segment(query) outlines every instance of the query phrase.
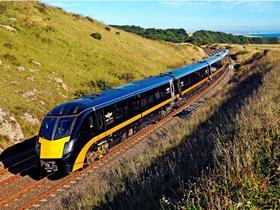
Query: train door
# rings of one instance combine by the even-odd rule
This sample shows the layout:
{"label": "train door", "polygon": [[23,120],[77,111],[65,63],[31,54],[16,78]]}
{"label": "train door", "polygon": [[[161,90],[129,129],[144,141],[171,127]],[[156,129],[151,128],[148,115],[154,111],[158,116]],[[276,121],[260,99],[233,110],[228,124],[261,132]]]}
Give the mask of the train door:
{"label": "train door", "polygon": [[182,87],[180,78],[176,80],[176,91],[179,95],[181,92],[181,87]]}
{"label": "train door", "polygon": [[96,120],[96,124],[98,133],[101,133],[105,131],[105,123],[104,119],[103,115],[104,117],[103,109],[98,109],[100,110],[96,110],[95,114]]}
{"label": "train door", "polygon": [[174,85],[173,81],[175,80],[169,80],[170,87],[170,91],[172,100],[176,100],[174,99],[176,98]]}

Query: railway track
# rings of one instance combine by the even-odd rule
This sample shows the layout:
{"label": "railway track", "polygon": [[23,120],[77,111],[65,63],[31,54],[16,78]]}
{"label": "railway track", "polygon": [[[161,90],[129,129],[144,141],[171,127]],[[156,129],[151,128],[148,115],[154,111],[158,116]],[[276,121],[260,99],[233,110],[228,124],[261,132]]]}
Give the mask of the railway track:
{"label": "railway track", "polygon": [[[13,174],[2,180],[0,179],[1,192],[0,199],[0,209],[27,209],[40,207],[52,197],[56,196],[56,192],[63,191],[68,188],[73,184],[75,184],[83,179],[83,177],[93,173],[105,164],[124,155],[129,152],[129,149],[140,142],[146,137],[169,121],[173,117],[185,109],[199,100],[217,85],[225,76],[227,71],[225,70],[217,79],[203,90],[190,98],[185,104],[156,123],[148,126],[138,132],[122,143],[113,148],[107,155],[82,170],[56,180],[51,180],[52,174],[39,180],[35,180],[28,176],[22,176],[23,171]],[[0,168],[0,177],[3,177],[9,170],[9,169]],[[33,168],[33,165],[29,166]]]}
{"label": "railway track", "polygon": [[218,52],[218,50],[210,48],[205,48],[203,49],[205,53],[209,56],[211,56]]}

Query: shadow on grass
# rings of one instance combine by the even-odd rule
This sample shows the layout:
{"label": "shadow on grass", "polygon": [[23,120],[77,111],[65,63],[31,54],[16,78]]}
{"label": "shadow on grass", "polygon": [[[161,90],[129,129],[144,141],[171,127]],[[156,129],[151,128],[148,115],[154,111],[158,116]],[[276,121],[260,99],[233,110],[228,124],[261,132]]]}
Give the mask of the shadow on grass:
{"label": "shadow on grass", "polygon": [[23,177],[27,175],[34,179],[38,179],[36,168],[35,144],[36,142],[37,136],[33,136],[32,138],[25,140],[22,142],[11,146],[2,152],[0,156],[0,160],[3,164],[6,169],[7,167],[9,171],[14,174],[20,173]]}
{"label": "shadow on grass", "polygon": [[258,72],[249,76],[238,84],[234,88],[229,91],[229,97],[217,110],[208,121],[200,125],[184,142],[169,150],[162,156],[155,159],[153,163],[140,174],[136,181],[125,180],[124,187],[125,191],[112,198],[108,193],[106,203],[96,209],[158,209],[162,208],[159,201],[163,194],[169,197],[175,198],[180,198],[182,194],[180,184],[182,182],[194,181],[201,176],[202,172],[207,170],[213,168],[213,160],[214,156],[213,151],[215,147],[215,140],[212,135],[213,132],[218,132],[220,136],[227,136],[229,141],[234,133],[229,133],[225,128],[227,123],[233,123],[233,118],[240,110],[252,93],[262,85],[262,78],[264,74]]}

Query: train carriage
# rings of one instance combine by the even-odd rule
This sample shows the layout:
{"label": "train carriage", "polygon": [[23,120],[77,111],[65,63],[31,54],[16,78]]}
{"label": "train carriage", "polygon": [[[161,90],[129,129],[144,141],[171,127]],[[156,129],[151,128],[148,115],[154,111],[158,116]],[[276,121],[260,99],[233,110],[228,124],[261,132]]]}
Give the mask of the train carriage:
{"label": "train carriage", "polygon": [[40,169],[49,172],[61,171],[68,172],[75,171],[88,165],[93,161],[102,157],[110,148],[119,143],[148,124],[160,119],[170,112],[175,107],[180,105],[179,101],[205,85],[213,78],[221,72],[222,68],[226,63],[228,52],[226,49],[214,55],[193,64],[179,68],[154,76],[119,87],[107,90],[100,93],[86,96],[57,106],[45,116],[41,126],[38,139],[35,150],[38,156]]}

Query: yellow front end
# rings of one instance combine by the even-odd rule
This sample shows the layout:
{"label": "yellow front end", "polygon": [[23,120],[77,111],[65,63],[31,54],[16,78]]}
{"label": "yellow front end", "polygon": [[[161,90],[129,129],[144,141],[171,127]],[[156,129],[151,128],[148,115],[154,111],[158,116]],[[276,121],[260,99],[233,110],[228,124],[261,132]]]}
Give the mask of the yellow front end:
{"label": "yellow front end", "polygon": [[65,143],[69,142],[70,138],[70,136],[55,140],[47,140],[43,138],[39,137],[40,149],[40,159],[58,159],[63,157],[63,154]]}

